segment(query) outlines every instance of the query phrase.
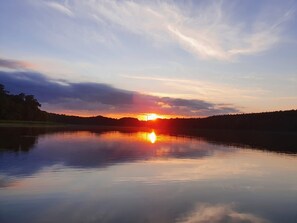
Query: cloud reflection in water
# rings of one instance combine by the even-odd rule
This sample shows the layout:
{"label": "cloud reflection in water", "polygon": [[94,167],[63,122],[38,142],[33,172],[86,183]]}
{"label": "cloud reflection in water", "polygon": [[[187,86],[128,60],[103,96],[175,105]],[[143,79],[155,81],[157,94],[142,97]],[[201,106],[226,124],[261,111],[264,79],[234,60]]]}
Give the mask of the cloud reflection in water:
{"label": "cloud reflection in water", "polygon": [[194,211],[193,211],[187,216],[182,220],[181,219],[180,223],[205,223],[209,222],[214,223],[269,223],[264,219],[260,218],[252,214],[248,213],[244,213],[236,211],[232,205],[220,204],[222,205],[215,205],[204,204],[200,205],[197,205],[197,206]]}

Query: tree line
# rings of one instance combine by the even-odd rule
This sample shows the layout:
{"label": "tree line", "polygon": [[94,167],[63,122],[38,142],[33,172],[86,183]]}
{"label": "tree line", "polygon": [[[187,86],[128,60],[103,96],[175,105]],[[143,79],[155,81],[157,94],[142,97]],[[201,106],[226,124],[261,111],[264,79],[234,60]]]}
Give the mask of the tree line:
{"label": "tree line", "polygon": [[41,105],[33,95],[27,95],[23,93],[16,95],[11,94],[5,90],[4,86],[0,83],[0,120],[12,120],[35,121],[53,122],[56,123],[80,125],[113,126],[126,126],[151,128],[169,131],[180,131],[184,132],[198,129],[235,130],[247,130],[270,131],[284,131],[297,132],[297,110],[282,111],[258,113],[246,114],[224,115],[212,116],[205,118],[185,118],[163,119],[159,119],[152,121],[140,121],[135,118],[123,118],[119,119],[109,118],[101,116],[87,117],[72,116],[61,114],[50,113],[40,110]]}
{"label": "tree line", "polygon": [[150,123],[151,127],[155,127],[159,126],[163,129],[171,129],[176,131],[180,130],[184,132],[185,130],[202,129],[211,129],[222,130],[226,129],[231,130],[245,130],[268,131],[282,131],[297,132],[297,110],[288,110],[286,111],[279,111],[258,113],[242,114],[220,115],[203,118],[184,118],[168,119],[158,120],[154,123],[152,122]]}

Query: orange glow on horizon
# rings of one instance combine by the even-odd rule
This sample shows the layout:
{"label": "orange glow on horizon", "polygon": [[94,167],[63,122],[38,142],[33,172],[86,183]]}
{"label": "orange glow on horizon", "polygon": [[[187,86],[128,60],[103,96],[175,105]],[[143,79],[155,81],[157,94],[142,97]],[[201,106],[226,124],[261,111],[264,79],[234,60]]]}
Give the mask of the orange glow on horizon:
{"label": "orange glow on horizon", "polygon": [[103,113],[97,113],[99,114],[92,112],[81,111],[61,110],[51,110],[47,112],[52,112],[57,114],[61,114],[75,116],[84,117],[88,117],[103,116],[103,117],[119,119],[121,118],[128,117],[136,118],[141,121],[152,121],[157,119],[161,119],[180,118],[185,118],[185,116],[177,115],[166,115],[162,114],[162,115],[155,113],[137,113],[139,114],[125,113],[115,114],[107,113],[109,114]]}
{"label": "orange glow on horizon", "polygon": [[147,114],[142,114],[137,116],[138,119],[142,121],[153,121],[159,119],[170,118],[167,116],[161,115],[154,113],[149,113]]}

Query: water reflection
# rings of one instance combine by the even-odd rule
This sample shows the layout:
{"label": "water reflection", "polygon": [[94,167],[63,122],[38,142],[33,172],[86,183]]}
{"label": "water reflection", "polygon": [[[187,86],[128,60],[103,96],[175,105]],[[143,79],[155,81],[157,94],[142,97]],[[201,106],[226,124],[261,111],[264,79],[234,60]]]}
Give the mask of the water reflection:
{"label": "water reflection", "polygon": [[37,142],[38,135],[43,133],[41,133],[41,131],[36,134],[35,134],[27,128],[0,128],[0,153],[1,151],[12,152],[27,152],[35,146]]}
{"label": "water reflection", "polygon": [[[207,142],[205,135],[192,137],[180,137],[153,131],[149,132],[141,132],[122,129],[110,131],[99,129],[77,131],[77,129],[52,129],[39,131],[35,129],[8,129],[0,132],[0,222],[130,222],[244,222],[257,223],[268,222],[296,222],[297,190],[297,159],[296,155],[274,153],[235,146],[239,136],[223,140],[221,136],[208,136],[214,143]],[[286,148],[295,148],[294,143],[289,146],[288,141],[284,143]],[[265,145],[264,140],[260,144],[259,137],[253,143]],[[292,137],[281,135],[282,139]],[[274,148],[267,145],[265,149]],[[278,151],[282,151],[280,146]]]}
{"label": "water reflection", "polygon": [[157,139],[157,137],[154,131],[152,131],[152,132],[148,134],[148,138],[151,143],[155,143]]}
{"label": "water reflection", "polygon": [[[33,174],[47,166],[61,164],[65,166],[81,168],[102,168],[120,163],[133,162],[140,160],[148,160],[162,157],[195,158],[209,156],[220,150],[229,152],[235,149],[224,147],[217,147],[204,141],[185,138],[178,138],[170,136],[158,135],[159,142],[155,144],[157,136],[154,132],[149,133],[143,132],[127,134],[115,131],[111,132],[103,132],[97,133],[85,131],[74,132],[63,132],[40,136],[37,143],[27,156],[18,156],[8,153],[3,153],[2,158],[2,162],[0,162],[0,169],[4,170],[6,174],[15,175]],[[184,147],[186,141],[188,146]]]}
{"label": "water reflection", "polygon": [[[188,138],[190,137],[194,139],[201,140],[216,144],[230,146],[250,148],[284,153],[297,154],[297,133],[258,132],[242,131],[216,131],[212,130],[173,132],[160,132],[156,133],[155,131],[147,132],[141,132],[137,129],[129,128],[114,129],[73,127],[61,128],[53,128],[55,127],[47,128],[25,128],[0,128],[0,152],[24,152],[28,151],[34,147],[39,136],[60,133],[62,134],[72,132],[79,132],[79,134],[84,134],[81,132],[92,133],[98,136],[109,133],[123,133],[127,135],[132,134],[137,134],[137,137],[141,139],[146,140],[152,143],[162,139],[160,138],[170,136],[175,137],[180,136]],[[113,134],[109,137],[114,138]]]}
{"label": "water reflection", "polygon": [[[216,144],[206,142],[204,137],[199,136],[194,138],[173,136],[167,135],[161,133],[157,135],[155,131],[147,132],[136,132],[124,129],[120,131],[112,131],[101,129],[77,131],[76,129],[59,129],[52,128],[48,129],[40,128],[5,128],[5,132],[0,127],[0,169],[7,175],[24,175],[33,174],[47,166],[61,164],[65,166],[83,168],[103,168],[112,165],[140,160],[149,160],[161,158],[197,159],[220,153],[231,153],[235,151],[237,147],[230,147],[229,144],[236,145],[232,143],[226,143],[222,140],[218,141],[211,140]],[[288,139],[285,143],[286,149],[291,148],[291,152],[294,152],[296,141],[293,134],[289,134],[288,136],[280,135],[280,139]],[[27,152],[30,151],[29,155],[21,155],[15,156],[12,152]],[[262,146],[267,139],[267,135],[263,134]],[[214,134],[207,133],[209,139],[215,138]],[[277,135],[274,135],[273,142],[277,139]],[[254,138],[257,143],[259,136]],[[267,149],[271,149],[269,142]],[[234,141],[238,139],[236,134]],[[287,143],[292,141],[292,145]],[[273,151],[276,148],[272,147]],[[221,134],[218,138],[222,137]]]}
{"label": "water reflection", "polygon": [[203,204],[198,204],[195,208],[190,214],[179,221],[177,222],[184,223],[207,223],[205,222],[218,223],[228,222],[235,223],[268,223],[268,221],[262,218],[256,216],[250,213],[244,213],[234,210],[234,205],[219,204],[215,205]]}

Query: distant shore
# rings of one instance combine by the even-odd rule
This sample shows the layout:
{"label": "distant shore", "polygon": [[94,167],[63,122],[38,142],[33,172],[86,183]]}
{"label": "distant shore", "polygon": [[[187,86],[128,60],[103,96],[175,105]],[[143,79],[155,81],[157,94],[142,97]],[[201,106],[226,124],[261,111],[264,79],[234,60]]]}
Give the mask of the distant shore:
{"label": "distant shore", "polygon": [[27,126],[34,127],[64,127],[75,126],[81,128],[99,127],[108,128],[125,128],[148,129],[156,129],[169,132],[176,131],[187,132],[185,131],[208,130],[208,129],[215,130],[250,131],[296,132],[297,132],[297,111],[295,107],[291,110],[256,113],[240,114],[228,114],[205,117],[183,118],[158,119],[145,121],[130,117],[124,117],[119,119],[106,117],[100,115],[89,117],[83,117],[71,115],[50,113],[45,111],[40,110],[41,105],[33,95],[27,95],[23,93],[16,95],[11,94],[5,90],[4,85],[0,85],[0,126],[17,127]]}

